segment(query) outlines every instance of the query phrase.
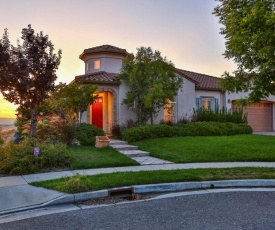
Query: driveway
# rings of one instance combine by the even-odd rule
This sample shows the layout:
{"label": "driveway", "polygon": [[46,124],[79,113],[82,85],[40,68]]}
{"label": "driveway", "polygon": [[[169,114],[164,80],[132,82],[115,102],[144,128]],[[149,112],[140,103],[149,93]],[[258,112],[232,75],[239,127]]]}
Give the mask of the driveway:
{"label": "driveway", "polygon": [[260,135],[274,136],[275,136],[275,131],[271,132],[253,132],[253,134]]}

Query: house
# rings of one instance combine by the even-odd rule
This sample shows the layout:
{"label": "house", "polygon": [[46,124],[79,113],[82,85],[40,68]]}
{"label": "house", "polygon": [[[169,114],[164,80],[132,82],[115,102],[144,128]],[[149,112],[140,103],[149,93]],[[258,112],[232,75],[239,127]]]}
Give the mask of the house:
{"label": "house", "polygon": [[[135,114],[123,101],[128,88],[118,77],[123,61],[129,53],[124,49],[109,45],[103,45],[84,50],[80,57],[85,63],[85,74],[75,77],[74,82],[81,81],[87,84],[95,84],[99,87],[96,92],[99,96],[95,102],[83,113],[81,122],[91,123],[101,128],[107,133],[111,133],[112,126],[116,123],[121,124],[130,119],[135,119]],[[233,108],[234,102],[238,99],[247,97],[246,93],[229,93],[222,90],[218,83],[218,78],[203,74],[180,69],[176,69],[176,74],[180,75],[183,79],[184,84],[173,101],[169,101],[165,108],[161,109],[153,122],[168,121],[176,122],[182,118],[190,118],[193,114],[194,109],[198,108],[211,109],[226,107],[228,109]],[[248,114],[248,121],[254,131],[274,131],[275,117],[275,96],[271,96],[268,100],[248,106],[245,110]]]}

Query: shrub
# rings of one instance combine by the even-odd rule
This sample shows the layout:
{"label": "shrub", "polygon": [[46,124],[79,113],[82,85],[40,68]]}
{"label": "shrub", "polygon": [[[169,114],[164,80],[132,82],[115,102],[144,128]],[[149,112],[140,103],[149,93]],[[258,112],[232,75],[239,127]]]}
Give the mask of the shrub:
{"label": "shrub", "polygon": [[16,120],[15,120],[14,124],[17,128],[17,130],[21,133],[22,133],[26,126],[30,125],[30,118],[24,117],[26,116],[20,117],[17,116]]}
{"label": "shrub", "polygon": [[77,174],[76,176],[68,178],[69,179],[65,182],[64,183],[61,189],[63,191],[69,193],[78,193],[86,191],[91,191],[92,189],[93,188],[84,182],[88,180],[83,180],[81,179],[86,177],[84,176],[79,175],[81,174]]}
{"label": "shrub", "polygon": [[37,128],[37,138],[39,141],[52,140],[58,141],[68,145],[71,144],[71,143],[75,136],[75,131],[76,127],[75,124],[69,124],[64,121],[65,120],[51,121],[46,119],[38,123]]}
{"label": "shrub", "polygon": [[114,124],[111,129],[112,135],[114,138],[121,139],[122,137],[122,128],[120,124]]}
{"label": "shrub", "polygon": [[228,111],[227,109],[223,107],[222,109],[212,110],[206,110],[202,109],[194,111],[194,115],[192,119],[192,121],[204,121],[223,122],[242,123],[247,124],[247,114],[243,114],[243,109],[241,108],[237,108],[233,110],[229,109]]}
{"label": "shrub", "polygon": [[98,136],[104,136],[105,134],[103,130],[97,127],[90,124],[84,123],[82,123],[77,127],[76,132],[76,139],[80,141],[81,145],[89,145],[94,146],[95,144],[95,137]]}
{"label": "shrub", "polygon": [[122,133],[126,130],[130,128],[137,127],[137,123],[131,119],[127,119],[129,120],[125,120],[127,121],[121,125],[119,124],[115,124],[113,125],[111,130],[112,134],[115,138],[121,139],[122,137]]}
{"label": "shrub", "polygon": [[68,150],[65,145],[60,143],[46,142],[37,143],[37,145],[40,149],[40,153],[37,158],[34,154],[33,144],[31,139],[27,138],[18,144],[15,144],[11,142],[4,146],[0,147],[0,173],[5,174],[25,174],[46,171],[51,168],[65,168],[70,167],[71,162],[72,158]]}
{"label": "shrub", "polygon": [[252,134],[252,129],[249,125],[245,124],[226,123],[216,122],[197,122],[195,123],[191,123],[185,124],[181,123],[174,126],[162,125],[152,125],[140,127],[132,128],[125,131],[122,136],[122,139],[130,142],[139,141],[144,139],[148,139],[164,137],[189,136],[218,136],[225,135],[248,134]]}

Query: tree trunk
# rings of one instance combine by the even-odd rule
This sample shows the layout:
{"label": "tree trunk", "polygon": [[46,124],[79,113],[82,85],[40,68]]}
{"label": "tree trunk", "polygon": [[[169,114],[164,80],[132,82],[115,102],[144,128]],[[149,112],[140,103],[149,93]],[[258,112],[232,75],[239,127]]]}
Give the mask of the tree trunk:
{"label": "tree trunk", "polygon": [[79,119],[78,124],[80,124],[82,119],[83,112],[80,111],[79,114]]}
{"label": "tree trunk", "polygon": [[150,118],[151,124],[152,126],[154,122],[153,119],[153,113],[151,113]]}
{"label": "tree trunk", "polygon": [[35,138],[36,138],[36,130],[37,118],[36,109],[36,105],[32,105],[31,108],[31,119],[30,132],[32,137]]}

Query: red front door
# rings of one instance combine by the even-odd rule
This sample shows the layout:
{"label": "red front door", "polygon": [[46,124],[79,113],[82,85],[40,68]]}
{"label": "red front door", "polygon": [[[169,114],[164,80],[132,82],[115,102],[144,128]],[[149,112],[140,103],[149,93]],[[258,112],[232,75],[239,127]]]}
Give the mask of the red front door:
{"label": "red front door", "polygon": [[101,97],[97,98],[95,102],[93,102],[92,107],[92,124],[102,129],[103,129],[103,99],[104,98]]}

